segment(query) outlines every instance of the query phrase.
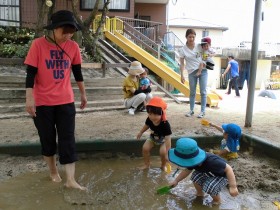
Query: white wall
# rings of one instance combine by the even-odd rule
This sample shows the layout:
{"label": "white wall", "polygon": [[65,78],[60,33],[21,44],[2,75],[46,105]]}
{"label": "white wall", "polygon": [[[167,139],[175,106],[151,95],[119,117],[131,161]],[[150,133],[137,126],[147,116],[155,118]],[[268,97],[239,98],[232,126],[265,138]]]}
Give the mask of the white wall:
{"label": "white wall", "polygon": [[257,68],[256,77],[255,88],[259,89],[261,86],[263,81],[265,83],[270,77],[271,67],[272,61],[270,60],[258,60],[257,63]]}
{"label": "white wall", "polygon": [[[211,38],[212,42],[212,47],[222,47],[223,32],[220,30],[209,30],[209,37]],[[170,26],[169,27],[169,31],[172,31],[184,44],[186,41],[186,37],[185,39],[186,30],[189,28],[177,28]],[[196,36],[196,43],[200,43],[200,42],[202,38],[202,32],[205,30],[203,29],[193,29],[195,30],[197,35]]]}

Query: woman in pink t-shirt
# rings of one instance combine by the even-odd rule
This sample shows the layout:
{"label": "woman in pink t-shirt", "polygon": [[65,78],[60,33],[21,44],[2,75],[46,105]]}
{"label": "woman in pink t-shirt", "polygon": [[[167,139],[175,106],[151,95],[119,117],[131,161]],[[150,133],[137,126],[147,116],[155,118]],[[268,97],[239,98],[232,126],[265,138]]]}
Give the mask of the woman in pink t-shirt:
{"label": "woman in pink t-shirt", "polygon": [[78,160],[75,148],[75,118],[76,112],[74,102],[74,95],[71,83],[71,71],[72,71],[80,91],[81,97],[81,102],[80,109],[86,108],[87,101],[81,68],[81,56],[78,44],[70,39],[76,30],[81,30],[72,12],[65,10],[59,10],[51,16],[51,24],[44,27],[50,31],[49,35],[34,40],[30,48],[24,63],[27,65],[26,88],[26,111],[32,116],[39,135],[44,159],[48,165],[50,172],[50,178],[55,182],[62,182],[56,164],[56,153],[58,149],[59,162],[65,166],[66,180],[65,186],[83,190],[86,189],[76,182],[75,177],[75,162]]}

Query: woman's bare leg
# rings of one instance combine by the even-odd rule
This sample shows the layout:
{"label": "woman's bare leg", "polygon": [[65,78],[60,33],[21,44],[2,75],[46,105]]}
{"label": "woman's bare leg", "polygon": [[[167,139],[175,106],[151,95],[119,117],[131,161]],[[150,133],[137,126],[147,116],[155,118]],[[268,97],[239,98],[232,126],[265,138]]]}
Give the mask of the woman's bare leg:
{"label": "woman's bare leg", "polygon": [[61,182],[62,180],[59,174],[58,169],[56,163],[56,157],[55,155],[53,156],[43,156],[43,157],[47,164],[49,168],[50,172],[50,177],[53,182]]}
{"label": "woman's bare leg", "polygon": [[84,187],[77,183],[75,179],[75,163],[71,163],[69,164],[65,164],[66,180],[65,186],[69,188],[74,188],[82,190],[86,190],[86,187]]}

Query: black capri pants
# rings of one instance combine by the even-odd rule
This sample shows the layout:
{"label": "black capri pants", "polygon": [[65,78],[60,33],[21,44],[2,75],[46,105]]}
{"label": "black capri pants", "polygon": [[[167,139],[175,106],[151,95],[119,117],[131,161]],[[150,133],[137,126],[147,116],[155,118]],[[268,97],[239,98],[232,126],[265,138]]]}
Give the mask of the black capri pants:
{"label": "black capri pants", "polygon": [[[78,160],[76,152],[75,143],[75,119],[76,111],[74,103],[67,104],[51,106],[36,106],[36,117],[34,117],[34,123],[38,131],[39,136],[42,149],[41,154],[48,157],[55,155],[58,149],[59,160],[60,164],[67,164],[72,163]],[[58,136],[57,141],[56,140],[56,135]]]}

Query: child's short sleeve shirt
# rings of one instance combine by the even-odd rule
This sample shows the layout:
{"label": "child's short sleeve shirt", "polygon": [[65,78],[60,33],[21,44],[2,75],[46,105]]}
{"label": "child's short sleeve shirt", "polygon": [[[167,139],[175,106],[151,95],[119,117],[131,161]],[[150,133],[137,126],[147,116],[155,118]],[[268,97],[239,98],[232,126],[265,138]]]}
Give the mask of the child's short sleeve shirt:
{"label": "child's short sleeve shirt", "polygon": [[202,162],[202,164],[194,167],[189,167],[186,169],[191,170],[195,170],[199,172],[206,173],[207,175],[215,177],[215,176],[226,177],[225,171],[226,165],[226,161],[222,158],[216,155],[210,153],[206,153],[207,157],[206,157],[205,161]]}
{"label": "child's short sleeve shirt", "polygon": [[145,123],[151,130],[152,131],[150,136],[154,141],[159,142],[163,141],[164,137],[172,134],[171,127],[168,121],[161,121],[161,123],[157,126],[154,125],[152,121],[148,118],[147,118]]}

